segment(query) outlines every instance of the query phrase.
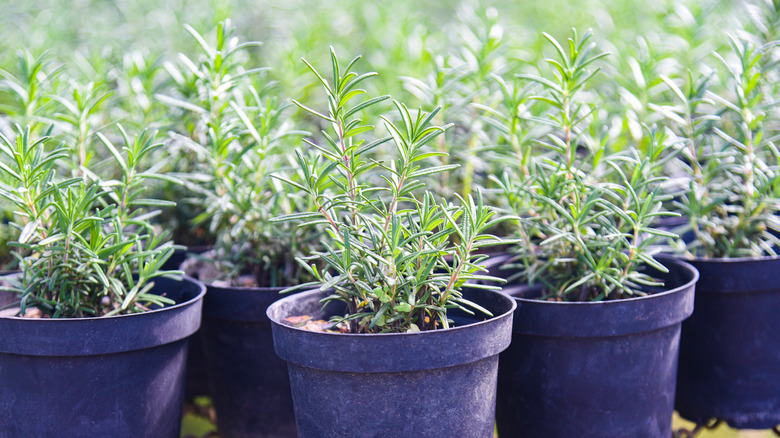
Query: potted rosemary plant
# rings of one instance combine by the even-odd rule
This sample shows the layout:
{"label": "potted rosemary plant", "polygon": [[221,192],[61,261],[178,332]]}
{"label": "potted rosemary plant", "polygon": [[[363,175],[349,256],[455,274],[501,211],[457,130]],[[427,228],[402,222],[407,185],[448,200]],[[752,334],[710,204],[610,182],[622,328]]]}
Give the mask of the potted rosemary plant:
{"label": "potted rosemary plant", "polygon": [[[476,255],[478,249],[501,242],[485,232],[499,221],[479,195],[458,200],[460,205],[436,200],[430,192],[416,193],[424,187],[420,178],[452,167],[424,167],[427,160],[440,154],[425,146],[448,128],[430,125],[436,113],[414,112],[394,100],[397,120],[382,117],[389,136],[371,140],[365,138],[374,129],[359,118],[362,109],[388,99],[385,95],[352,103],[365,92],[356,86],[375,74],[353,72],[357,57],[344,68],[331,50],[333,78],[330,82],[311,67],[327,94],[328,112],[303,107],[331,127],[322,133],[322,142],[308,141],[317,153],[312,159],[299,152],[298,161],[305,178],[301,181],[283,180],[306,194],[314,205],[311,211],[282,216],[275,221],[313,221],[325,224],[324,250],[300,259],[300,264],[316,279],[298,288],[318,288],[281,299],[269,307],[276,353],[288,363],[299,436],[493,436],[498,353],[509,345],[513,301],[482,283],[467,289],[465,281],[491,280],[479,273],[484,256]],[[390,142],[394,148],[393,161],[370,160],[368,153]],[[356,416],[355,406],[369,407]]]}
{"label": "potted rosemary plant", "polygon": [[285,112],[287,106],[274,92],[273,84],[255,76],[263,69],[254,69],[255,77],[241,68],[246,49],[258,43],[238,43],[228,22],[217,28],[217,44],[212,48],[199,33],[189,29],[203,47],[201,59],[184,63],[200,92],[188,101],[166,97],[161,99],[190,111],[195,127],[191,133],[172,133],[172,138],[198,159],[191,174],[182,176],[194,202],[202,212],[194,220],[194,225],[206,228],[216,239],[214,249],[184,262],[181,269],[207,283],[201,334],[204,354],[202,358],[193,357],[192,368],[205,365],[209,394],[213,399],[220,434],[230,437],[287,437],[295,434],[295,425],[286,364],[274,354],[270,323],[265,314],[268,305],[280,298],[280,290],[308,281],[310,277],[295,261],[295,256],[304,254],[320,240],[316,227],[270,221],[275,217],[307,209],[311,202],[296,190],[271,177],[272,173],[285,173],[291,181],[299,179],[291,168],[292,150],[286,147],[297,134]]}
{"label": "potted rosemary plant", "polygon": [[194,280],[167,276],[176,273],[158,270],[174,249],[149,221],[156,213],[147,208],[168,205],[163,201],[143,198],[144,185],[150,180],[167,177],[139,167],[148,154],[158,147],[151,132],[129,137],[120,129],[125,144],[120,150],[105,136],[98,134],[119,167],[119,179],[99,179],[85,168],[82,176],[61,179],[58,174],[70,157],[67,145],[45,146],[47,138],[32,139],[29,127],[12,140],[0,134],[0,170],[4,175],[0,196],[15,208],[19,239],[12,244],[19,249],[19,274],[5,276],[0,301],[4,308],[0,321],[0,394],[0,436],[148,436],[177,437],[180,430],[187,338],[198,329],[204,286]]}
{"label": "potted rosemary plant", "polygon": [[780,424],[780,343],[776,335],[780,328],[777,315],[780,310],[780,222],[779,218],[780,172],[776,143],[780,135],[780,116],[772,87],[777,80],[776,61],[771,59],[773,45],[732,38],[732,53],[724,57],[717,55],[723,65],[726,89],[716,94],[713,90],[716,78],[697,78],[690,73],[682,86],[668,78],[666,82],[678,103],[658,108],[669,119],[669,127],[685,142],[684,154],[677,167],[685,181],[680,202],[674,203],[687,222],[676,231],[691,238],[677,240],[673,246],[678,257],[687,260],[701,272],[701,278],[697,290],[694,315],[683,324],[676,407],[682,416],[699,424],[707,424],[714,419],[724,420],[734,428],[768,429]]}
{"label": "potted rosemary plant", "polygon": [[497,420],[499,436],[511,436],[521,431],[529,436],[559,437],[580,436],[624,437],[670,437],[680,325],[692,313],[696,271],[686,263],[656,260],[653,239],[670,234],[651,227],[652,220],[666,214],[661,207],[665,197],[659,193],[659,168],[675,154],[664,134],[647,130],[651,140],[645,149],[609,150],[609,137],[591,138],[594,110],[584,98],[588,83],[598,71],[593,64],[607,54],[597,52],[589,31],[578,40],[576,30],[565,48],[545,33],[558,56],[547,61],[552,67],[553,77],[523,75],[519,78],[537,84],[536,114],[520,113],[516,118],[544,127],[534,142],[517,143],[524,149],[512,148],[506,161],[515,163],[496,181],[503,191],[505,207],[519,217],[515,232],[521,243],[513,247],[512,254],[490,262],[492,271],[509,279],[506,289],[517,301],[512,344],[500,357]]}

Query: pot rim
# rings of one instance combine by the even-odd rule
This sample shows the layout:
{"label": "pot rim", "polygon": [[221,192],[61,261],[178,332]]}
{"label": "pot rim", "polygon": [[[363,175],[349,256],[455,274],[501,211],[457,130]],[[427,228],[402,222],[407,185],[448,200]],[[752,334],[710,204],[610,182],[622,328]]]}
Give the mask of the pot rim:
{"label": "pot rim", "polygon": [[686,262],[691,261],[698,263],[722,263],[726,264],[746,262],[768,262],[780,260],[780,255],[769,256],[749,257],[720,258],[698,257],[684,257],[672,254],[662,254],[667,258],[672,258]]}
{"label": "pot rim", "polygon": [[701,277],[697,287],[699,293],[736,294],[773,293],[780,291],[780,277],[773,274],[780,268],[780,255],[774,256],[732,258],[704,258],[684,259],[674,256],[666,256],[675,260],[687,261],[700,271]]}
{"label": "pot rim", "polygon": [[321,294],[325,295],[325,292],[318,289],[314,289],[305,291],[285,297],[275,302],[269,306],[266,313],[269,320],[280,326],[294,331],[313,335],[334,336],[346,338],[385,337],[390,338],[404,336],[430,336],[439,333],[450,333],[472,327],[488,324],[492,321],[513,315],[516,308],[517,304],[513,297],[501,291],[491,291],[504,297],[510,301],[511,305],[509,310],[498,315],[494,315],[488,319],[445,329],[430,330],[415,332],[393,333],[349,333],[319,332],[296,327],[286,324],[276,319],[271,313],[273,308],[280,306],[285,301],[289,299],[297,299],[304,300],[311,296]]}
{"label": "pot rim", "polygon": [[[312,312],[311,315],[321,315],[318,301],[329,293],[317,290],[302,292],[273,303],[266,312],[271,323],[275,352],[289,364],[327,371],[359,373],[388,373],[430,370],[467,364],[492,357],[496,359],[498,354],[509,346],[516,302],[506,294],[482,289],[465,289],[472,299],[497,313],[494,317],[445,329],[406,333],[375,333],[369,334],[316,332],[285,324],[278,320],[299,312]],[[377,354],[377,352],[403,352],[403,354]]]}
{"label": "pot rim", "polygon": [[673,279],[684,284],[650,295],[605,301],[569,302],[545,301],[536,299],[513,297],[519,303],[513,331],[516,334],[562,338],[590,338],[622,336],[644,333],[675,326],[690,316],[693,310],[695,288],[699,277],[697,270],[689,264],[681,261],[669,260],[670,273],[667,282]]}
{"label": "pot rim", "polygon": [[0,353],[40,357],[61,356],[65,357],[115,354],[157,347],[183,341],[197,331],[201,324],[201,315],[205,286],[199,281],[189,278],[161,278],[155,292],[170,291],[172,297],[182,302],[170,306],[145,312],[105,317],[59,318],[25,318],[12,316],[0,318],[0,331],[8,336],[0,337]]}
{"label": "pot rim", "polygon": [[203,316],[204,320],[240,322],[256,324],[271,324],[265,311],[272,303],[291,295],[298,293],[298,291],[293,291],[288,294],[279,294],[286,287],[252,287],[230,286],[216,286],[212,284],[206,283],[206,294],[204,298]]}
{"label": "pot rim", "polygon": [[[130,314],[123,314],[110,316],[94,317],[62,318],[28,318],[17,316],[0,316],[0,318],[5,319],[24,321],[34,321],[50,323],[56,322],[60,323],[71,322],[78,322],[124,318],[159,313],[167,310],[176,309],[189,305],[189,304],[202,298],[206,292],[206,285],[200,281],[187,275],[164,275],[160,277],[175,281],[188,281],[195,285],[200,289],[197,295],[190,299],[173,305],[163,307],[149,311]],[[19,275],[18,271],[9,275]]]}
{"label": "pot rim", "polygon": [[[251,292],[255,291],[260,292],[279,292],[288,288],[287,286],[275,287],[267,287],[245,286],[222,286],[207,282],[203,282],[208,289],[216,290],[223,289],[221,290],[228,289],[236,291],[242,291]],[[278,294],[282,297],[290,296],[287,294]]]}
{"label": "pot rim", "polygon": [[[697,269],[685,260],[674,257],[670,257],[662,254],[659,258],[670,261],[678,265],[693,275],[691,280],[679,286],[656,293],[650,294],[643,296],[636,296],[614,300],[602,301],[550,301],[531,298],[526,298],[511,296],[512,298],[521,302],[529,302],[540,305],[546,305],[557,306],[561,305],[574,306],[599,306],[614,305],[626,302],[633,302],[663,297],[691,287],[698,282],[700,275]],[[520,283],[514,283],[508,286],[527,286]],[[512,256],[509,254],[496,257],[505,257]]]}

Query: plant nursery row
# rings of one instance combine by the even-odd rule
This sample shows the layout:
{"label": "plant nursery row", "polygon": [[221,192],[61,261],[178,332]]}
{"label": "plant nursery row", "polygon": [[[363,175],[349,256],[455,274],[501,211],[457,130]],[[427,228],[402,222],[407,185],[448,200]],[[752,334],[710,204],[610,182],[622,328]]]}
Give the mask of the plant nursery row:
{"label": "plant nursery row", "polygon": [[[334,2],[331,10],[296,0],[291,6],[267,5],[267,16],[238,1],[213,4],[212,20],[169,2],[147,6],[143,22],[157,16],[165,31],[128,26],[138,5],[94,3],[85,13],[121,17],[76,30],[51,19],[58,6],[15,6],[8,10],[20,17],[0,54],[0,437],[57,436],[179,437],[183,403],[198,395],[210,397],[221,437],[692,437],[722,421],[735,429],[780,429],[780,1],[662,4],[644,19],[632,9],[581,3],[601,25],[594,27],[528,27],[522,17],[553,15],[556,2],[529,11],[520,6],[431,3],[404,17],[385,4],[374,9],[350,0]],[[260,32],[246,17],[268,24],[266,45],[247,37]],[[672,430],[673,412],[697,425],[693,431]],[[165,21],[170,11],[193,18],[192,25]],[[52,23],[48,35],[32,18]]]}

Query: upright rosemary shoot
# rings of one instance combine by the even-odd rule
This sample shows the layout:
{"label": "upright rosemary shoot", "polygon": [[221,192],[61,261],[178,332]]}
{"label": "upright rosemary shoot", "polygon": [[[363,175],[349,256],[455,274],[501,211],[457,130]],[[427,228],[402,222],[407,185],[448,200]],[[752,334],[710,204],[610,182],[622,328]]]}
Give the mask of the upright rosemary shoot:
{"label": "upright rosemary shoot", "polygon": [[649,145],[643,152],[635,148],[614,152],[609,149],[610,139],[607,133],[596,139],[588,133],[601,131],[593,128],[595,107],[582,98],[589,81],[599,71],[592,65],[608,54],[596,51],[595,44],[589,42],[590,31],[579,39],[576,30],[568,41],[568,51],[552,37],[545,34],[555,51],[556,58],[546,60],[552,71],[551,76],[518,75],[522,79],[537,84],[541,92],[532,98],[548,108],[544,114],[523,116],[525,123],[546,126],[546,135],[535,138],[534,160],[525,160],[529,152],[518,155],[511,150],[509,157],[516,157],[514,167],[497,180],[504,193],[506,206],[519,217],[517,236],[523,242],[516,247],[521,281],[532,284],[541,283],[544,297],[557,300],[576,301],[615,299],[647,294],[647,287],[660,284],[642,270],[642,265],[650,265],[661,271],[667,270],[652,257],[655,250],[651,245],[655,237],[670,234],[653,228],[651,224],[656,217],[667,214],[662,209],[659,168],[675,154],[668,153],[669,142],[665,135],[648,129]]}
{"label": "upright rosemary shoot", "polygon": [[[323,243],[325,250],[299,260],[317,280],[310,284],[330,293],[323,302],[340,301],[346,304],[346,314],[333,317],[334,322],[344,322],[355,333],[400,332],[429,330],[451,327],[446,311],[451,308],[476,309],[486,316],[488,311],[463,298],[461,290],[467,280],[495,280],[478,273],[485,269],[478,264],[487,256],[477,254],[477,250],[501,242],[485,232],[498,222],[490,208],[483,204],[481,194],[463,199],[458,196],[459,205],[437,200],[424,187],[421,177],[455,168],[451,165],[426,167],[425,162],[442,154],[425,146],[450,127],[431,125],[437,112],[412,111],[397,101],[393,101],[396,117],[382,116],[382,122],[389,135],[381,138],[369,138],[375,127],[360,119],[361,110],[387,100],[388,95],[358,100],[366,92],[356,86],[373,77],[375,73],[358,74],[353,69],[360,57],[355,58],[344,67],[331,50],[333,79],[329,81],[309,64],[327,95],[328,109],[324,113],[298,104],[305,110],[327,122],[331,128],[322,132],[322,142],[306,141],[317,153],[312,159],[299,152],[298,159],[305,178],[300,182],[283,179],[308,195],[314,204],[314,210],[281,217],[276,220],[300,220],[323,224],[327,227],[327,238]],[[369,152],[390,141],[396,150],[391,161],[378,161],[369,157]],[[319,270],[310,262],[320,262],[325,265]],[[473,287],[495,288],[478,284]]]}

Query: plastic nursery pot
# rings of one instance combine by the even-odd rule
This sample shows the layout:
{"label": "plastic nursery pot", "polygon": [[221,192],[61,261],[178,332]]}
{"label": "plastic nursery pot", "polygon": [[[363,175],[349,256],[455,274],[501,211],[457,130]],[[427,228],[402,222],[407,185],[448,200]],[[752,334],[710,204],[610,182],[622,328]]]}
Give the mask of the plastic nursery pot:
{"label": "plastic nursery pot", "polygon": [[210,392],[217,415],[217,424],[220,436],[228,438],[261,437],[288,437],[296,435],[295,422],[287,366],[274,352],[271,324],[266,315],[267,307],[283,297],[280,292],[283,288],[220,287],[208,285],[208,291],[204,302],[203,325],[200,333],[204,349],[205,365],[209,378]]}
{"label": "plastic nursery pot", "polygon": [[185,383],[185,401],[193,402],[197,396],[206,396],[211,397],[211,391],[205,362],[206,362],[202,336],[202,330],[199,330],[190,337],[187,359],[187,373]]}
{"label": "plastic nursery pot", "polygon": [[683,324],[676,401],[676,408],[684,418],[702,424],[713,418],[723,419],[734,428],[768,429],[780,424],[780,319],[780,256],[750,259],[696,259],[689,261],[702,274],[697,287],[694,315]]}
{"label": "plastic nursery pot", "polygon": [[[187,360],[187,373],[185,383],[185,400],[192,401],[198,396],[210,396],[210,392],[207,373],[204,363],[205,362],[201,332],[199,330],[190,337]],[[163,270],[176,270],[180,268],[186,259],[192,255],[202,254],[212,249],[214,246],[201,246],[189,247],[186,249],[176,249],[172,255],[161,268]],[[195,273],[188,273],[194,278],[199,279]]]}
{"label": "plastic nursery pot", "polygon": [[272,322],[274,343],[277,354],[288,364],[299,437],[399,437],[422,436],[463,437],[492,437],[494,429],[496,386],[498,354],[510,344],[512,317],[515,305],[509,297],[501,293],[467,288],[463,296],[487,308],[495,317],[486,319],[482,316],[451,310],[449,316],[457,323],[454,328],[414,333],[390,334],[346,334],[309,331],[287,325],[281,321],[290,316],[310,315],[315,319],[328,319],[331,315],[344,312],[343,305],[333,302],[323,310],[320,300],[326,295],[319,291],[311,291],[284,298],[269,307],[268,316]]}
{"label": "plastic nursery pot", "polygon": [[199,328],[204,287],[200,282],[185,277],[181,280],[156,278],[153,293],[164,293],[178,304],[143,313],[101,318],[39,319],[0,316],[0,437],[78,436],[145,437],[178,437],[180,432],[185,369],[188,337]]}
{"label": "plastic nursery pot", "polygon": [[670,437],[681,324],[693,311],[694,287],[699,275],[691,265],[672,260],[664,262],[670,273],[650,272],[665,282],[665,290],[647,296],[603,302],[564,302],[542,301],[531,298],[538,289],[517,286],[512,294],[517,302],[514,320],[512,345],[500,356],[497,422],[499,437],[510,437]]}

